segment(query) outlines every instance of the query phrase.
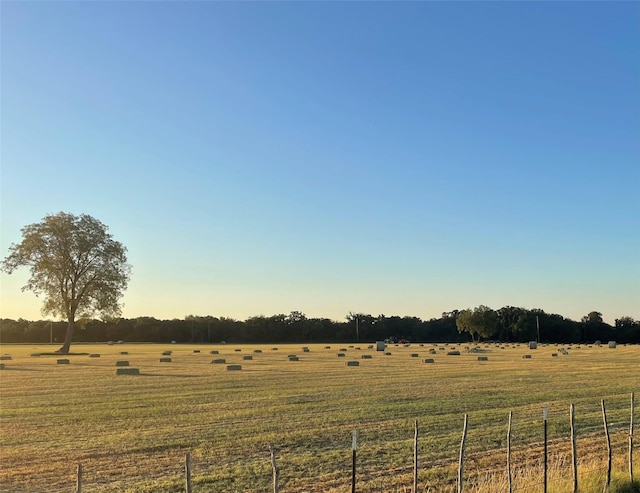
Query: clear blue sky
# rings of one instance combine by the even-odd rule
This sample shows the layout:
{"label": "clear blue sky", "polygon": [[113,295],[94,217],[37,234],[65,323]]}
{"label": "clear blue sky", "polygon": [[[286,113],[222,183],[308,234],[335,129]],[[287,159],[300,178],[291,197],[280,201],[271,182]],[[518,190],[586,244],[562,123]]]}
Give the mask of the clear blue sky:
{"label": "clear blue sky", "polygon": [[[626,314],[640,320],[640,2],[1,2],[1,257],[20,239],[20,228],[59,211],[96,216],[128,250],[133,273],[124,301],[124,317],[182,318],[190,314],[242,318],[301,310],[309,316],[342,319],[349,311],[431,318],[450,310],[482,305],[534,307],[575,319],[597,309],[608,322]],[[40,319],[40,302],[33,294],[20,292],[28,271],[1,276],[1,317]]]}

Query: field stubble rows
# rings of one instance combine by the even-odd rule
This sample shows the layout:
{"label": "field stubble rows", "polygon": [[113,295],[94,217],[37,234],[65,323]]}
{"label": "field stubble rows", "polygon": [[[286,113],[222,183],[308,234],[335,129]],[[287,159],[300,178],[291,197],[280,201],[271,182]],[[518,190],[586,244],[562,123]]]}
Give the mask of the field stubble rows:
{"label": "field stubble rows", "polygon": [[[622,468],[628,431],[629,395],[640,387],[639,346],[599,347],[576,346],[553,358],[559,347],[543,346],[531,351],[524,345],[479,345],[487,361],[478,361],[478,353],[465,352],[467,345],[457,345],[461,356],[447,356],[448,345],[390,346],[388,355],[361,344],[357,346],[316,344],[304,352],[301,345],[264,346],[236,345],[103,345],[74,345],[73,352],[100,353],[100,359],[73,354],[68,365],[56,365],[56,356],[31,356],[52,349],[47,346],[2,346],[2,354],[11,354],[1,377],[0,486],[1,492],[67,492],[73,489],[75,465],[82,462],[86,492],[131,492],[182,491],[184,453],[192,453],[194,492],[264,492],[270,489],[269,444],[277,449],[282,492],[336,492],[349,490],[351,459],[351,430],[359,429],[358,492],[408,491],[412,473],[414,420],[420,427],[420,484],[424,491],[448,491],[453,481],[464,414],[469,414],[468,459],[465,469],[470,483],[479,485],[503,473],[508,412],[513,411],[513,468],[537,469],[541,462],[542,405],[549,405],[550,452],[562,464],[569,452],[569,404],[575,403],[581,465],[584,470],[603,460],[605,447],[599,399],[606,401],[616,460]],[[141,375],[116,375],[115,362],[126,359]],[[225,364],[211,364],[213,357],[242,365],[242,371],[227,371]],[[172,350],[170,364],[158,361],[165,350]],[[359,361],[359,367],[346,367],[346,361]],[[300,361],[288,361],[288,354],[296,354]],[[434,365],[422,362],[427,356],[435,359]],[[336,356],[344,348],[345,357]]]}

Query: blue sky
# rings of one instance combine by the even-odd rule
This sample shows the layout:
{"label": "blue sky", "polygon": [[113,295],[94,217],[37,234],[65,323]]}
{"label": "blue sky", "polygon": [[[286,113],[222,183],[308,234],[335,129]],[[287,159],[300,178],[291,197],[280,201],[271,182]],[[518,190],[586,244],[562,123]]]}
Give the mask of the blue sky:
{"label": "blue sky", "polygon": [[[1,3],[1,257],[20,239],[20,228],[56,212],[88,213],[105,223],[115,238],[127,246],[133,275],[124,300],[124,317],[182,318],[190,314],[243,318],[301,310],[309,316],[343,319],[348,311],[438,318],[442,312],[485,304],[496,309],[506,305],[541,308],[576,320],[596,309],[610,322],[624,314],[640,319],[640,8],[638,2],[21,2]],[[20,290],[28,275],[24,272],[0,276],[0,317],[40,319],[40,300]]]}

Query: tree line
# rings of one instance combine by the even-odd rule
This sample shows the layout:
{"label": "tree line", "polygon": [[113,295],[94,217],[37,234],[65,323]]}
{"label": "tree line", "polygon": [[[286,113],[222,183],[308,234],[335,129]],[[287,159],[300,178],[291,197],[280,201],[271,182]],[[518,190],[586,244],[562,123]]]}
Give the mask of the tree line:
{"label": "tree line", "polygon": [[[190,315],[182,319],[160,320],[152,317],[120,318],[101,320],[87,318],[78,320],[74,341],[79,342],[104,342],[111,341],[169,343],[258,343],[369,342],[380,340],[423,342],[461,342],[485,340],[508,342],[587,343],[614,340],[620,343],[640,343],[640,322],[628,316],[618,318],[613,326],[604,322],[600,312],[594,311],[575,321],[556,314],[546,313],[542,310],[507,306],[496,310],[482,305],[473,309],[455,310],[443,313],[441,317],[425,320],[411,316],[390,316],[361,313],[349,313],[342,322],[323,318],[311,318],[299,311],[269,316],[254,316],[242,321],[224,317]],[[26,320],[0,319],[0,343],[43,343],[64,341],[67,331],[67,321]]]}

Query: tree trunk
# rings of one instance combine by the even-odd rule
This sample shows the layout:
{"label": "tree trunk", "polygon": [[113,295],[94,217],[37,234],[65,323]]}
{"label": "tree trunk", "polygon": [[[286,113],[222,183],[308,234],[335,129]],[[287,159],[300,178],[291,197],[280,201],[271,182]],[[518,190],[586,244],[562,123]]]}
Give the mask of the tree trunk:
{"label": "tree trunk", "polygon": [[64,344],[55,352],[61,354],[68,354],[69,352],[75,327],[75,321],[73,316],[68,317],[68,324]]}

